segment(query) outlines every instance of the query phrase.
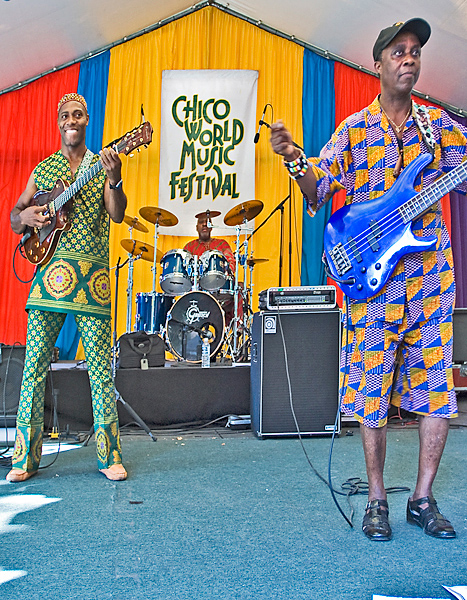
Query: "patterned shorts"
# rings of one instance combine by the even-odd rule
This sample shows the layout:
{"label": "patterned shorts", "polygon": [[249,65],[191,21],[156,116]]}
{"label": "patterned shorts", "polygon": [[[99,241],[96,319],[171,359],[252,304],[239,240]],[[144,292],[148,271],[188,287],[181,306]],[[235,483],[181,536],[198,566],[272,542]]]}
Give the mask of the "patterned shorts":
{"label": "patterned shorts", "polygon": [[350,415],[365,426],[375,428],[384,426],[387,422],[389,404],[417,414],[448,418],[457,416],[457,405],[452,372],[452,314],[438,319],[431,319],[408,326],[406,317],[402,324],[375,322],[347,331],[344,327],[341,357],[341,393],[343,398],[342,409],[346,415]]}

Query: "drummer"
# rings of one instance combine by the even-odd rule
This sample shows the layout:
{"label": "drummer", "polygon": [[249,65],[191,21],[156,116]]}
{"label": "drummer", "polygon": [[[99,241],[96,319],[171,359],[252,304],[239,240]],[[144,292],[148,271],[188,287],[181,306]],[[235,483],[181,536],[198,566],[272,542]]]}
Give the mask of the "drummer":
{"label": "drummer", "polygon": [[197,220],[196,229],[198,233],[198,239],[194,239],[185,245],[184,250],[191,253],[193,255],[200,256],[205,252],[211,250],[216,250],[222,253],[228,261],[232,275],[234,275],[236,265],[234,256],[230,246],[226,240],[219,238],[211,238],[212,223],[211,218],[220,215],[219,211],[204,211],[194,216]]}

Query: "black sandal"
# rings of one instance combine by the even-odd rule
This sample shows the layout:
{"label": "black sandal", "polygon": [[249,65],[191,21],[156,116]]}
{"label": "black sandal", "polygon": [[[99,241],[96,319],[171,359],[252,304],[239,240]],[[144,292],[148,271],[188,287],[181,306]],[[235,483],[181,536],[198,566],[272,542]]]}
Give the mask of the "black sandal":
{"label": "black sandal", "polygon": [[[448,539],[456,538],[456,533],[451,523],[440,513],[435,500],[432,496],[428,496],[415,500],[408,500],[407,509],[407,522],[421,527],[426,534],[435,538]],[[419,507],[424,504],[429,504],[426,508],[422,509]]]}
{"label": "black sandal", "polygon": [[388,520],[389,510],[387,501],[375,499],[368,502],[365,509],[366,511],[363,520],[362,529],[366,536],[372,541],[389,541],[392,537],[392,531]]}

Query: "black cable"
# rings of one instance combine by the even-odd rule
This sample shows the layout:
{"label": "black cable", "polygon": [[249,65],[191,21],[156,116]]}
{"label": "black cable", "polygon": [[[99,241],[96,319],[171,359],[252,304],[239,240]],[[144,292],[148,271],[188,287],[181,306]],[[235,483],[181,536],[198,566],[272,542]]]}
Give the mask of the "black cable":
{"label": "black cable", "polygon": [[15,258],[18,251],[19,249],[21,254],[26,260],[27,258],[25,255],[22,251],[23,246],[20,241],[15,248],[12,260],[12,265],[14,274],[17,279],[22,283],[27,283],[25,284],[32,282],[35,276],[36,270],[35,268],[34,271],[32,278],[29,280],[22,280],[19,276],[16,271],[15,264]]}
{"label": "black cable", "polygon": [[[350,478],[340,486],[342,489],[347,491],[336,490],[332,485],[331,471],[332,457],[332,453],[343,396],[343,384],[340,388],[339,399],[331,441],[328,464],[328,480],[318,472],[312,463],[304,445],[300,430],[293,405],[292,389],[291,385],[286,344],[280,316],[280,311],[278,311],[278,320],[284,352],[285,365],[288,384],[290,406],[298,437],[304,454],[309,465],[318,478],[329,488],[334,502],[339,511],[348,524],[353,528],[352,520],[354,511],[352,504],[350,502],[350,496],[357,494],[363,494],[368,492],[368,483],[363,481],[359,478]],[[350,517],[346,516],[335,495],[345,496],[349,504],[351,512]],[[393,493],[405,491],[410,491],[409,487],[396,487],[386,488],[386,493]],[[348,344],[348,327],[346,327],[346,349]],[[347,368],[347,351],[344,367],[344,375]],[[346,303],[347,313],[347,324],[349,317],[349,310],[348,303]]]}

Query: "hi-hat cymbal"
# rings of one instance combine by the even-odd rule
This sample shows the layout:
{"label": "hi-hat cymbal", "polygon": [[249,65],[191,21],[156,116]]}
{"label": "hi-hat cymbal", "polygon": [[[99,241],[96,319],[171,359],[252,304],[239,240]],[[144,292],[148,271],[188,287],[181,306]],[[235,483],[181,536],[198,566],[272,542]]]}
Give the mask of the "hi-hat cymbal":
{"label": "hi-hat cymbal", "polygon": [[259,264],[270,261],[266,258],[252,258],[254,257],[247,259],[247,261],[246,261],[248,266],[254,266],[255,264]]}
{"label": "hi-hat cymbal", "polygon": [[242,203],[236,206],[229,211],[224,218],[224,223],[229,226],[233,226],[238,225],[246,221],[249,221],[257,216],[262,210],[264,205],[262,201],[258,200],[251,200]]}
{"label": "hi-hat cymbal", "polygon": [[209,217],[212,218],[219,216],[221,214],[219,211],[215,210],[206,210],[195,215],[196,220],[197,219],[206,218],[208,217],[208,211],[209,213]]}
{"label": "hi-hat cymbal", "polygon": [[[129,253],[136,257],[140,257],[145,260],[152,262],[154,261],[154,246],[138,240],[127,239],[123,239],[120,243],[125,250]],[[158,249],[156,254],[157,260],[158,263],[162,257],[162,252]]]}
{"label": "hi-hat cymbal", "polygon": [[140,215],[146,220],[154,224],[158,223],[157,224],[161,226],[168,227],[176,225],[178,222],[178,218],[173,214],[167,210],[157,207],[145,206],[147,207],[142,207],[139,211]]}
{"label": "hi-hat cymbal", "polygon": [[138,217],[132,217],[125,215],[123,220],[126,224],[130,225],[130,227],[145,233],[149,231],[147,227],[139,221]]}

